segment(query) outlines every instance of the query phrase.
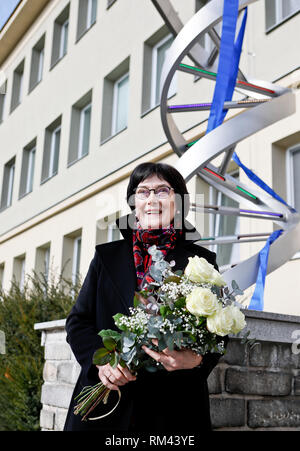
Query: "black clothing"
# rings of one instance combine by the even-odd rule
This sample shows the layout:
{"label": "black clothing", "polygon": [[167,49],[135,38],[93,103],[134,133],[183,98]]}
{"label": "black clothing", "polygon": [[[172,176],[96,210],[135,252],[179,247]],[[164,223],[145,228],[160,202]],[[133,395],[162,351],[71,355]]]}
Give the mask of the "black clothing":
{"label": "black clothing", "polygon": [[[130,382],[120,388],[122,394],[120,403],[112,414],[100,420],[83,422],[80,415],[74,415],[73,410],[76,403],[74,399],[85,386],[99,383],[98,370],[91,362],[95,350],[103,345],[98,333],[101,329],[117,329],[112,318],[117,313],[129,314],[129,307],[133,305],[134,293],[136,289],[136,275],[132,247],[132,231],[127,229],[121,231],[125,239],[96,246],[96,250],[75,305],[66,320],[67,339],[75,356],[82,368],[71,401],[64,430],[82,430],[168,432],[192,431],[197,432],[207,431],[211,429],[208,391],[206,379],[220,358],[220,354],[209,354],[204,356],[202,367],[186,370],[171,371],[161,370],[155,373],[148,373],[145,369],[139,372],[136,381]],[[186,232],[174,249],[167,254],[166,261],[175,260],[176,265],[173,269],[184,269],[188,263],[188,258],[197,255],[204,258],[216,267],[216,255],[208,250],[192,243],[199,237],[194,229],[194,239],[188,240]],[[90,415],[95,417],[109,411],[115,404],[118,398],[117,392],[111,391],[107,406],[99,405]]]}

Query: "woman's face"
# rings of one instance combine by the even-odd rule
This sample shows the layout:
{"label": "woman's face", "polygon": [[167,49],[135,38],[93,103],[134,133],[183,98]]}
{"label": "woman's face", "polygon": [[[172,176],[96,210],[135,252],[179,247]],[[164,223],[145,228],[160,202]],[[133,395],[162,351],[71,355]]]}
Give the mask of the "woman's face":
{"label": "woman's face", "polygon": [[[155,229],[168,227],[174,218],[175,212],[175,194],[173,189],[170,190],[169,195],[166,196],[167,189],[164,190],[164,187],[172,188],[168,182],[153,175],[140,182],[136,190],[135,199],[136,215],[142,228],[145,229]],[[148,197],[144,199],[140,198],[138,194],[141,190],[146,193],[148,188],[149,190],[161,188],[162,193],[160,197],[151,190]]]}

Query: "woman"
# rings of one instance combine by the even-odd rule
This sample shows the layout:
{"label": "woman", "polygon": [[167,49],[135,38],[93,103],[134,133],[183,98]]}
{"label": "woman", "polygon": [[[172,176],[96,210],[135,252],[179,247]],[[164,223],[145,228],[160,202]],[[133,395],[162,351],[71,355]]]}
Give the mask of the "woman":
{"label": "woman", "polygon": [[[151,260],[147,250],[154,243],[163,252],[167,261],[175,260],[174,270],[184,269],[188,263],[188,258],[196,255],[206,258],[208,262],[216,266],[216,254],[194,244],[200,237],[197,231],[184,219],[189,210],[189,200],[185,181],[177,170],[169,165],[157,163],[145,163],[136,167],[131,176],[127,191],[127,201],[133,211],[130,215],[120,219],[118,225],[125,240],[117,241],[96,246],[96,250],[77,300],[66,321],[67,339],[82,369],[74,391],[66,421],[65,430],[143,431],[147,432],[180,432],[184,431],[197,432],[211,430],[208,392],[206,379],[218,361],[220,354],[208,354],[203,357],[189,350],[164,350],[160,352],[144,347],[145,352],[163,365],[165,369],[154,373],[142,370],[135,376],[127,369],[120,366],[114,369],[109,364],[96,367],[92,362],[93,352],[102,345],[98,332],[103,329],[115,329],[113,317],[116,313],[129,314],[129,307],[133,305],[134,292],[140,290],[150,277],[148,271]],[[84,386],[96,384],[100,380],[112,390],[106,410],[110,410],[118,399],[117,391],[121,386],[121,400],[116,410],[108,416],[99,420],[82,422],[80,415],[74,416],[73,411],[76,402],[74,398]],[[95,417],[104,410],[102,405],[90,415]]]}

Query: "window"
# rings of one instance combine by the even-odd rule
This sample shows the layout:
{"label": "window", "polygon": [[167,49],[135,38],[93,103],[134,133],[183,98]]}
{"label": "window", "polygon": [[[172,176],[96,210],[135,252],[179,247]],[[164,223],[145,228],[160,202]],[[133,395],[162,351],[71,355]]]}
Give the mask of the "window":
{"label": "window", "polygon": [[7,87],[7,81],[5,81],[0,87],[0,123],[3,121],[4,117],[5,108]]}
{"label": "window", "polygon": [[300,11],[300,5],[299,0],[265,0],[265,11],[266,29],[267,31],[289,18],[296,13]]}
{"label": "window", "polygon": [[37,247],[36,253],[35,266],[35,270],[38,276],[42,275],[42,279],[46,282],[47,282],[49,277],[50,259],[50,243],[48,243],[38,248]]}
{"label": "window", "polygon": [[85,156],[89,153],[90,135],[91,126],[92,100],[92,92],[90,91],[72,107],[71,124],[70,143],[68,161],[69,165]]}
{"label": "window", "polygon": [[74,239],[73,250],[73,257],[72,276],[72,280],[73,284],[76,284],[80,275],[80,267],[81,247],[81,236],[78,237]]}
{"label": "window", "polygon": [[[169,35],[161,41],[153,48],[152,57],[152,78],[151,101],[151,107],[157,106],[160,102],[161,88],[160,83],[162,72],[163,65],[165,60],[166,54],[174,39],[172,35]],[[176,91],[176,76],[174,75],[169,89],[168,96],[172,96]]]}
{"label": "window", "polygon": [[[287,198],[288,204],[292,206],[300,213],[300,182],[299,178],[300,170],[300,145],[288,149],[287,155],[287,165],[286,163],[287,171]],[[299,247],[299,251],[294,257],[300,258],[300,245]]]}
{"label": "window", "polygon": [[[161,84],[160,86],[163,65],[165,60],[166,54],[174,39],[172,35],[167,33],[166,27],[164,26],[159,30],[144,43],[143,79],[142,102],[142,113],[146,112],[160,104],[161,88]],[[176,93],[177,77],[175,73],[170,86],[168,96],[170,97]]]}
{"label": "window", "polygon": [[82,231],[83,230],[79,229],[69,234],[64,236],[63,241],[62,266],[63,277],[73,282],[74,284],[78,282],[80,275],[80,268]]}
{"label": "window", "polygon": [[12,96],[11,99],[11,112],[21,103],[23,91],[23,78],[25,61],[23,60],[15,70],[13,76]]}
{"label": "window", "polygon": [[116,241],[120,239],[120,230],[119,230],[115,221],[109,223],[107,229],[107,242],[111,242]]}
{"label": "window", "polygon": [[129,74],[127,73],[114,83],[114,89],[113,108],[112,119],[112,135],[113,135],[126,128],[128,123],[128,110],[129,78]]}
{"label": "window", "polygon": [[12,204],[13,188],[14,183],[15,163],[15,157],[9,161],[4,167],[3,182],[2,188],[1,203],[1,210],[6,208],[10,206]]}
{"label": "window", "polygon": [[4,274],[5,265],[6,264],[2,263],[0,265],[0,290],[3,286]]}
{"label": "window", "polygon": [[44,62],[44,55],[45,39],[45,35],[44,35],[35,46],[32,50],[31,65],[30,77],[29,90],[30,92],[42,79],[43,68]]}
{"label": "window", "polygon": [[128,122],[129,94],[129,58],[128,58],[122,63],[107,76],[104,79],[103,94],[102,115],[101,138],[102,143],[119,132],[127,128]]}
{"label": "window", "polygon": [[35,140],[23,149],[23,157],[22,162],[21,177],[19,194],[19,198],[20,198],[27,194],[31,192],[33,188],[34,170],[35,162],[36,144]]}
{"label": "window", "polygon": [[18,284],[21,291],[23,291],[25,282],[25,254],[14,258],[13,267],[13,278],[17,284]]}
{"label": "window", "polygon": [[120,232],[119,228],[117,227],[116,220],[120,215],[119,211],[114,214],[107,216],[97,221],[96,236],[96,244],[102,244],[108,242],[116,241],[121,239]]}
{"label": "window", "polygon": [[68,42],[69,22],[69,15],[70,5],[68,5],[57,18],[54,23],[53,41],[51,62],[51,66],[55,65],[56,63],[66,55],[67,51]]}
{"label": "window", "polygon": [[80,38],[96,21],[97,15],[97,5],[98,1],[96,0],[79,0],[78,20],[77,33],[77,39],[81,39]]}
{"label": "window", "polygon": [[44,182],[58,173],[59,153],[60,149],[61,129],[61,116],[53,122],[46,130],[45,133],[44,150],[42,170],[42,178],[41,182]]}
{"label": "window", "polygon": [[[229,236],[235,237],[239,232],[239,217],[235,215],[212,215],[212,235],[216,237]],[[234,263],[239,262],[239,245],[237,244],[227,243],[229,244],[222,244],[216,245],[213,251],[217,253],[217,262],[220,267]],[[228,207],[239,208],[239,203],[227,196],[221,192],[215,192],[216,196],[217,204],[224,207]],[[238,170],[230,174],[233,177],[238,179],[239,175]],[[210,189],[215,191],[213,188]]]}
{"label": "window", "polygon": [[91,104],[88,104],[87,106],[83,108],[80,112],[80,125],[79,129],[78,152],[78,159],[83,157],[83,156],[88,154],[89,148],[90,129],[91,117]]}

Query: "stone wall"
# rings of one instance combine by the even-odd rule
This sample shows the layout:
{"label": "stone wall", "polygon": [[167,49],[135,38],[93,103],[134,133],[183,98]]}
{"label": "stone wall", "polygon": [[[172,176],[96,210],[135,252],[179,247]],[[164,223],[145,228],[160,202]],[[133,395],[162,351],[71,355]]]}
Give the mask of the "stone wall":
{"label": "stone wall", "polygon": [[[256,338],[257,344],[252,348],[241,344],[241,339],[231,338],[226,353],[208,378],[210,396],[212,421],[214,430],[300,430],[300,343],[300,317],[253,311],[245,311],[247,319],[247,327],[251,332],[250,337]],[[43,405],[40,416],[41,430],[62,430],[71,396],[79,371],[79,366],[65,340],[65,320],[35,324],[35,329],[42,331],[42,344],[45,348],[44,383],[42,389],[41,401]]]}

